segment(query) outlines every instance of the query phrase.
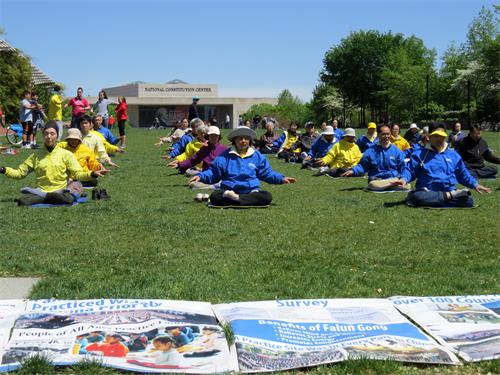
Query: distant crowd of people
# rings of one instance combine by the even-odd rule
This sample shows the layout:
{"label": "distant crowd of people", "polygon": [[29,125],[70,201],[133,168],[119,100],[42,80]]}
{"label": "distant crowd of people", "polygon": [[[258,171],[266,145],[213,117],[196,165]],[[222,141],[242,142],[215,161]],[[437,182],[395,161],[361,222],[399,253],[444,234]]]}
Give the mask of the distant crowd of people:
{"label": "distant crowd of people", "polygon": [[[280,135],[276,130],[276,119],[266,118],[265,133],[258,137],[249,121],[228,133],[229,144],[224,144],[215,118],[206,123],[196,116],[198,97],[194,97],[189,116],[178,123],[169,136],[160,138],[156,145],[168,144],[167,153],[162,157],[169,160],[168,166],[189,177],[189,187],[201,191],[194,196],[196,201],[208,201],[211,207],[267,207],[272,201],[271,193],[261,189],[261,181],[273,184],[292,184],[297,180],[274,171],[266,155],[275,155],[286,162],[295,163],[333,178],[347,178],[369,175],[366,190],[374,192],[401,191],[408,192],[407,203],[416,206],[443,207],[472,207],[474,202],[469,189],[488,194],[492,190],[480,184],[477,179],[496,178],[497,166],[484,163],[500,164],[500,158],[491,151],[478,126],[472,126],[467,135],[462,132],[460,123],[455,123],[449,135],[444,124],[434,123],[421,129],[413,123],[402,137],[399,124],[384,124],[368,123],[366,133],[357,138],[355,128],[340,129],[336,119],[329,125],[324,121],[317,130],[314,122],[307,122],[301,134],[298,123],[292,121]],[[98,179],[111,171],[106,167],[119,167],[110,156],[122,152],[126,145],[125,122],[128,118],[126,99],[120,96],[116,102],[108,98],[104,89],[99,92],[98,99],[92,107],[84,97],[82,88],[78,88],[76,95],[63,105],[59,87],[55,87],[54,92],[50,99],[48,117],[35,94],[26,90],[20,104],[20,119],[23,129],[23,148],[40,148],[16,168],[0,167],[0,173],[15,179],[23,178],[31,172],[35,172],[37,179],[36,187],[23,187],[21,197],[16,201],[21,205],[30,205],[38,203],[71,204],[81,196],[85,187],[96,187]],[[119,138],[110,130],[111,118],[107,108],[115,104],[115,114],[118,122]],[[49,119],[43,126],[43,147],[36,145],[35,130],[44,119]],[[62,119],[62,110],[72,106],[72,118],[66,131]],[[110,198],[105,189],[93,189],[93,199]],[[457,188],[458,182],[467,188]]]}
{"label": "distant crowd of people", "polygon": [[[322,123],[318,132],[313,122],[306,122],[303,133],[298,132],[299,124],[293,121],[280,135],[275,129],[275,122],[270,120],[265,125],[265,132],[259,138],[248,121],[228,134],[230,145],[221,144],[220,130],[212,124],[205,124],[200,118],[186,119],[167,137],[161,139],[155,145],[172,144],[163,157],[171,161],[167,165],[190,177],[189,186],[194,189],[212,190],[211,194],[197,193],[194,199],[198,201],[209,201],[210,206],[223,207],[257,207],[268,206],[272,200],[271,193],[261,189],[260,181],[276,184],[287,184],[296,182],[296,178],[283,176],[272,169],[265,155],[272,154],[286,162],[297,163],[305,169],[310,169],[333,178],[347,178],[368,175],[368,183],[366,190],[374,192],[402,191],[408,192],[407,201],[409,205],[435,207],[472,207],[474,202],[469,189],[482,193],[490,193],[491,189],[480,184],[477,179],[496,178],[497,167],[484,162],[499,164],[500,160],[489,148],[478,126],[472,126],[467,136],[462,132],[460,123],[455,123],[449,135],[444,124],[434,123],[421,129],[413,123],[402,137],[399,124],[383,124],[369,123],[365,134],[357,138],[355,128],[339,129],[337,119],[329,125]],[[467,188],[457,189],[458,182]],[[415,180],[415,188],[410,184]]]}

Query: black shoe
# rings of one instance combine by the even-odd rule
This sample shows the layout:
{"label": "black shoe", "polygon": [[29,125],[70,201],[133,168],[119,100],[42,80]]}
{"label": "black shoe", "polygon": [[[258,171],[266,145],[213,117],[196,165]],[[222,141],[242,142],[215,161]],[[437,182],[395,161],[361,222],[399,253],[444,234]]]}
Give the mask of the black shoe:
{"label": "black shoe", "polygon": [[38,149],[41,147],[37,144],[32,144],[31,147],[33,149]]}
{"label": "black shoe", "polygon": [[99,189],[95,188],[92,191],[92,200],[97,200],[101,199],[101,195]]}
{"label": "black shoe", "polygon": [[100,194],[100,199],[108,199],[112,198],[108,194],[106,189],[101,189],[99,190]]}

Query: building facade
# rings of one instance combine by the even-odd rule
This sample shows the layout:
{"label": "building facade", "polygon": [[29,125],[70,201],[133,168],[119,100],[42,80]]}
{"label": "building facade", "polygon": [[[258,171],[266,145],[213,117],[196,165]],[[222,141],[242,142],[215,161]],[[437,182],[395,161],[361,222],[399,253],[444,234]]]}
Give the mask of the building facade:
{"label": "building facade", "polygon": [[[277,104],[277,98],[251,98],[219,97],[217,84],[189,84],[177,80],[163,84],[152,84],[140,82],[114,87],[104,88],[109,98],[125,97],[128,107],[129,123],[135,127],[150,127],[159,121],[161,125],[172,126],[177,122],[188,116],[190,106],[192,102],[192,98],[196,96],[200,98],[197,107],[200,118],[204,120],[216,119],[219,127],[225,127],[227,115],[229,115],[230,123],[228,127],[237,127],[239,116],[247,111],[254,104],[268,103],[273,105]],[[97,97],[88,98],[90,103],[95,103]]]}

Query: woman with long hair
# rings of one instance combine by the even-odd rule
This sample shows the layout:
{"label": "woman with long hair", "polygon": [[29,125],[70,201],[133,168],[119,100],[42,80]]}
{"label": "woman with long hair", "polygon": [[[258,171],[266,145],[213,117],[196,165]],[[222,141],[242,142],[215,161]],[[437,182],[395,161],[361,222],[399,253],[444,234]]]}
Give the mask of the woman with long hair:
{"label": "woman with long hair", "polygon": [[115,113],[117,118],[119,130],[119,147],[123,148],[127,147],[126,146],[125,123],[128,118],[127,111],[127,106],[126,99],[123,95],[118,98],[118,104],[115,108]]}

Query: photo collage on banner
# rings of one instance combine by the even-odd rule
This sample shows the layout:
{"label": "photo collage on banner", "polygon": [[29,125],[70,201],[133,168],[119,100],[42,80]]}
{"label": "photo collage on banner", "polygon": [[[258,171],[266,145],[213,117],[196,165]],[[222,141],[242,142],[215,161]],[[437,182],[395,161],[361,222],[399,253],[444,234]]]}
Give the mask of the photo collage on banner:
{"label": "photo collage on banner", "polygon": [[314,300],[283,300],[221,304],[213,306],[215,312],[220,321],[231,324],[235,340],[232,354],[237,357],[240,371],[249,372],[277,371],[337,362],[349,359],[365,358],[435,364],[460,364],[458,358],[450,351],[438,344],[409,321],[394,308],[389,300],[381,299],[316,299]]}
{"label": "photo collage on banner", "polygon": [[391,299],[395,307],[418,324],[438,341],[456,353],[466,361],[479,361],[500,358],[500,294],[492,295],[428,297],[392,297]]}
{"label": "photo collage on banner", "polygon": [[[35,354],[42,354],[51,360],[54,365],[69,365],[76,364],[84,358],[96,359],[103,365],[125,370],[150,373],[157,372],[217,373],[235,370],[236,365],[232,366],[228,347],[224,332],[217,322],[209,303],[180,301],[155,300],[102,299],[100,300],[40,300],[24,302],[26,310],[17,316],[8,342],[3,342],[3,355],[1,359],[0,371],[11,371],[19,367],[24,359]],[[4,329],[2,337],[5,341],[6,333]]]}

